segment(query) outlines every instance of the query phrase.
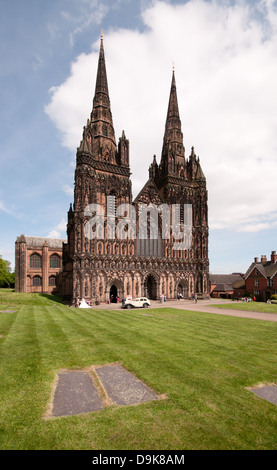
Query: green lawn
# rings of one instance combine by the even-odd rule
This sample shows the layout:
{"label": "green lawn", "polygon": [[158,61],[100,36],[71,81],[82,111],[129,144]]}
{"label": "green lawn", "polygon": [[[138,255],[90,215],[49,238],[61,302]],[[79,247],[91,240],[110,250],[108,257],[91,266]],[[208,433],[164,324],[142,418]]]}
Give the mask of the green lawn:
{"label": "green lawn", "polygon": [[226,308],[238,310],[257,311],[267,313],[277,313],[277,304],[269,304],[262,302],[250,301],[252,302],[237,302],[235,301],[231,303],[226,303],[213,305],[214,307],[226,309]]}
{"label": "green lawn", "polygon": [[[67,307],[49,297],[33,294],[29,295],[0,290],[0,311],[13,307],[14,313],[0,313],[0,370],[1,374],[0,391],[0,449],[91,449],[100,450],[131,449],[135,450],[236,449],[277,449],[277,407],[253,394],[246,388],[261,383],[276,383],[277,357],[277,346],[276,341],[277,323],[193,312],[167,308],[147,310],[148,317],[143,310],[82,310]],[[53,383],[59,370],[66,368],[80,369],[93,365],[105,364],[118,361],[160,394],[166,394],[168,398],[133,406],[112,406],[102,411],[68,417],[44,419],[51,396]]]}

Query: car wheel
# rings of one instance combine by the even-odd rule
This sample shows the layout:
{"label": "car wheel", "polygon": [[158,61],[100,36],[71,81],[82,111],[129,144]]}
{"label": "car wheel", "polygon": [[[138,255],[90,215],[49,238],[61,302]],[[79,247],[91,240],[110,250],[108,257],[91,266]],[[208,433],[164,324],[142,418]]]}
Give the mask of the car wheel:
{"label": "car wheel", "polygon": [[126,307],[127,309],[131,309],[131,305],[128,304]]}
{"label": "car wheel", "polygon": [[143,306],[143,308],[148,308],[148,304],[146,303],[144,303]]}

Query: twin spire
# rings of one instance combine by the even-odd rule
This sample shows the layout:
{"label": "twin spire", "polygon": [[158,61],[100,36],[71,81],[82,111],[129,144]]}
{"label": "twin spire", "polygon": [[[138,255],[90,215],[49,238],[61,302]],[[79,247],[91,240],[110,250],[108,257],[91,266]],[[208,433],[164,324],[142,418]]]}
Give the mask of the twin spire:
{"label": "twin spire", "polygon": [[105,59],[103,40],[103,36],[101,32],[101,39],[98,66],[96,84],[95,91],[95,95],[98,93],[105,93],[109,98],[109,95],[107,77]]}
{"label": "twin spire", "polygon": [[[108,136],[115,142],[115,136],[112,117],[108,85],[104,50],[103,39],[103,32],[101,29],[101,39],[97,74],[94,99],[93,102],[93,109],[91,115],[91,121],[95,123],[101,121],[107,125],[108,131]],[[184,157],[183,135],[181,129],[181,122],[179,114],[176,85],[174,66],[173,65],[172,81],[165,129],[163,149],[163,153],[168,147],[182,158]],[[103,135],[107,135],[105,131]]]}
{"label": "twin spire", "polygon": [[116,143],[110,102],[108,84],[104,51],[103,38],[103,33],[101,33],[101,40],[99,56],[96,82],[95,91],[93,102],[93,107],[91,115],[91,121],[93,132],[93,136],[101,138],[102,137],[109,140],[113,145],[116,149]]}
{"label": "twin spire", "polygon": [[179,114],[179,110],[177,96],[177,92],[174,67],[173,70],[169,101],[167,114],[163,144],[163,148],[162,155],[164,155],[169,152],[169,151],[180,159],[185,159],[185,152],[183,144],[183,136],[181,128],[181,122]]}
{"label": "twin spire", "polygon": [[[95,91],[89,127],[92,145],[92,151],[96,146],[98,149],[109,146],[109,154],[116,155],[117,151],[111,108],[108,85],[102,30],[101,31],[101,38],[97,73]],[[175,74],[174,66],[173,66],[171,86],[164,134],[161,161],[159,167],[164,176],[168,175],[181,176],[185,174],[185,149],[183,143],[183,136],[178,104]],[[155,168],[158,166],[155,160]],[[80,146],[79,150],[83,150]],[[85,140],[83,135],[83,142]],[[88,129],[87,127],[84,132]]]}

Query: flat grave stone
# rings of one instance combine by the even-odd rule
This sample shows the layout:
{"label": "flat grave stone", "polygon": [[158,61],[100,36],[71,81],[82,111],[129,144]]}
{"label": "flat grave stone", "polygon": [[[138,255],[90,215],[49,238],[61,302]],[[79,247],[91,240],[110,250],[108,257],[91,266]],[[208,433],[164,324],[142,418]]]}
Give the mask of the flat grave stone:
{"label": "flat grave stone", "polygon": [[55,391],[52,412],[52,416],[56,417],[61,416],[74,415],[96,411],[103,409],[104,406],[101,400],[90,376],[88,372],[82,371],[63,371],[58,374],[58,382]]}
{"label": "flat grave stone", "polygon": [[270,386],[266,386],[255,388],[251,388],[250,390],[254,393],[260,397],[265,399],[270,402],[276,405],[277,405],[277,385],[268,385]]}
{"label": "flat grave stone", "polygon": [[16,311],[14,310],[2,310],[0,313],[13,313]]}
{"label": "flat grave stone", "polygon": [[95,369],[95,371],[103,385],[109,397],[113,402],[114,404],[121,405],[130,405],[155,400],[159,398],[154,392],[145,385],[136,377],[121,366],[119,365],[107,365]]}

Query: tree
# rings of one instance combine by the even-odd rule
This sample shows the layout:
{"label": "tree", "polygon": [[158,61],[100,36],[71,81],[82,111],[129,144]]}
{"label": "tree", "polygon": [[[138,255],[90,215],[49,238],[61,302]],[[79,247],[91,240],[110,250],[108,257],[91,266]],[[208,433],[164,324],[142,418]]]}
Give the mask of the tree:
{"label": "tree", "polygon": [[1,255],[0,256],[0,287],[10,287],[14,286],[14,284],[15,274],[11,272],[11,268],[10,263],[9,261],[3,259]]}

